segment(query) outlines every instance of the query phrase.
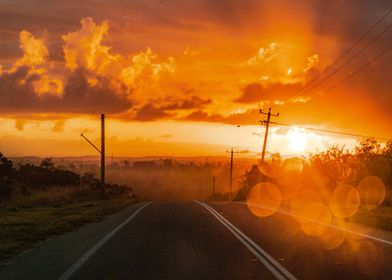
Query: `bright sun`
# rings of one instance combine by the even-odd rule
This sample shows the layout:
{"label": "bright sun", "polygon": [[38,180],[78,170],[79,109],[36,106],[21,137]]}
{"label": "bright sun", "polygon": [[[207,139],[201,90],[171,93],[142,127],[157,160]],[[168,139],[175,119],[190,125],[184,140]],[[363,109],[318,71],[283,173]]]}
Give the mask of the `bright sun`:
{"label": "bright sun", "polygon": [[297,128],[291,128],[289,132],[288,131],[287,136],[289,140],[289,147],[291,151],[296,152],[304,152],[306,146],[307,140],[307,136]]}

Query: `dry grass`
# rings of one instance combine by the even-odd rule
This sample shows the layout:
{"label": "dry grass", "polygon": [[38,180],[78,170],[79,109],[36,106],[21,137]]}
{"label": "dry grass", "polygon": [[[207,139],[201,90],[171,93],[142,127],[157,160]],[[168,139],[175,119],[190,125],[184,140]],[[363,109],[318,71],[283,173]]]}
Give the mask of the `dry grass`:
{"label": "dry grass", "polygon": [[13,200],[5,204],[0,207],[0,259],[5,259],[16,255],[53,235],[61,234],[65,232],[70,231],[87,223],[100,221],[107,215],[111,214],[123,208],[133,202],[125,195],[110,196],[106,199],[101,199],[99,191],[87,190],[82,192],[77,188],[73,187],[63,188],[54,188],[49,191],[40,191],[28,196],[22,196],[14,197]]}

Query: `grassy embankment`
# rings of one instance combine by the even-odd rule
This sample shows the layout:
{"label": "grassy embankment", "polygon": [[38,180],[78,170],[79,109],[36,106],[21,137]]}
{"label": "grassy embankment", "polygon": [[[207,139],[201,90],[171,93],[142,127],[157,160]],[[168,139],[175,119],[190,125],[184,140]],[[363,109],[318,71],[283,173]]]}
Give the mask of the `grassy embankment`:
{"label": "grassy embankment", "polygon": [[12,257],[35,245],[51,236],[61,234],[70,231],[87,223],[96,222],[102,220],[105,216],[113,213],[136,201],[137,200],[130,200],[125,193],[108,195],[107,199],[102,199],[99,192],[95,190],[86,190],[82,192],[76,187],[63,187],[59,188],[54,188],[47,191],[41,191],[29,196],[18,197],[0,205],[0,260]]}

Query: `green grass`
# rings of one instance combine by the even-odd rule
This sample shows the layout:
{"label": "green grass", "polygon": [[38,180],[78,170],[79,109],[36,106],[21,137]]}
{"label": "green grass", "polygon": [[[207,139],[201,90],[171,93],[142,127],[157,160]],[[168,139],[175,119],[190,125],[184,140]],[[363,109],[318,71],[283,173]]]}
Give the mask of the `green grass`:
{"label": "green grass", "polygon": [[102,220],[105,216],[113,213],[132,203],[126,196],[118,196],[105,199],[100,199],[99,194],[90,192],[75,199],[77,193],[68,194],[64,197],[52,195],[48,199],[42,194],[32,198],[19,199],[0,207],[0,261],[18,254],[51,236],[61,234],[70,231],[87,223],[96,222]]}
{"label": "green grass", "polygon": [[380,207],[372,211],[371,211],[361,208],[359,210],[352,218],[351,221],[360,224],[371,227],[376,228],[387,231],[392,231],[392,207],[383,206],[385,207]]}

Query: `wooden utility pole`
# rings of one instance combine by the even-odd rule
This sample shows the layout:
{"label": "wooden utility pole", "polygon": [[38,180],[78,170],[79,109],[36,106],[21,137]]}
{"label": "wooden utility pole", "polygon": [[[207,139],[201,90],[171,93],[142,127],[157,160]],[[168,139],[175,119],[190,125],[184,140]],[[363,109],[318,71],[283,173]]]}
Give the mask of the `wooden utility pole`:
{"label": "wooden utility pole", "polygon": [[84,132],[82,132],[80,136],[86,140],[101,156],[101,175],[100,179],[101,187],[101,191],[103,198],[105,195],[105,115],[101,113],[101,149],[100,149],[91,142],[84,134]]}
{"label": "wooden utility pole", "polygon": [[101,190],[103,197],[105,194],[105,115],[103,114],[101,114]]}
{"label": "wooden utility pole", "polygon": [[269,127],[271,116],[276,117],[278,117],[280,113],[274,114],[271,113],[271,109],[270,107],[268,113],[263,112],[261,108],[259,114],[267,115],[267,120],[261,121],[266,127],[265,132],[263,147],[262,152],[262,156],[261,161],[264,162],[265,158],[265,154],[266,150]]}
{"label": "wooden utility pole", "polygon": [[232,193],[233,177],[233,157],[234,153],[238,153],[239,152],[234,152],[233,148],[232,147],[230,151],[226,151],[226,152],[231,154],[230,161],[230,169],[229,186],[230,186],[229,193],[229,201],[233,200],[232,199]]}

